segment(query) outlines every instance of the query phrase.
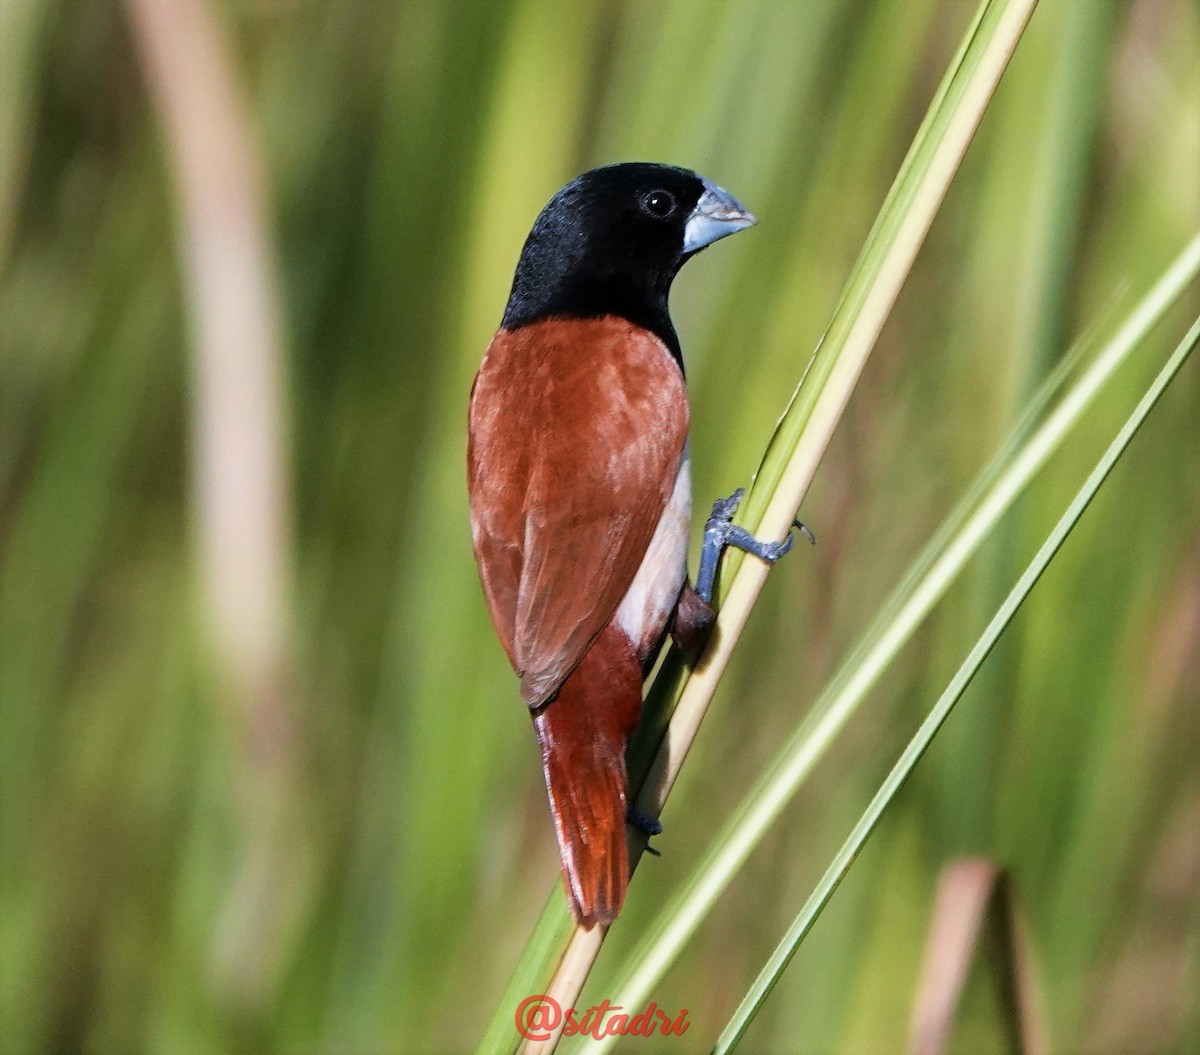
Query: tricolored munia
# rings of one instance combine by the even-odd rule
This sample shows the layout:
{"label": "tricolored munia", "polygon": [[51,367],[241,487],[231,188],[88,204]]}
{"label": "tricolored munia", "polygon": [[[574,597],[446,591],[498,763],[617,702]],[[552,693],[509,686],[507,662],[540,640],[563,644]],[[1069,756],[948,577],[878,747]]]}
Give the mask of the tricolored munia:
{"label": "tricolored munia", "polygon": [[715,504],[707,526],[695,588],[688,580],[686,562],[690,515],[689,410],[680,345],[668,311],[669,288],[682,265],[708,245],[757,222],[730,194],[690,171],[658,164],[628,163],[591,170],[561,188],[539,215],[523,248],[500,329],[488,346],[472,390],[469,409],[468,480],[474,547],[487,604],[499,637],[515,670],[538,737],[570,909],[582,927],[611,923],[622,906],[628,881],[626,817],[653,834],[658,823],[627,810],[625,749],[640,714],[643,680],[668,630],[685,651],[699,646],[714,618],[711,595],[721,549],[732,544],[772,563],[789,550],[791,539],[762,543],[731,522],[741,492]]}

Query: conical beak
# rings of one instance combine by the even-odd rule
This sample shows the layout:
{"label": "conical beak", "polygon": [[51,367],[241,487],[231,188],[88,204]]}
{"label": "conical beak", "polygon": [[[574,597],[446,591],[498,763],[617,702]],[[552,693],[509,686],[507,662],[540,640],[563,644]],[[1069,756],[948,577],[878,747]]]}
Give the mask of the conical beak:
{"label": "conical beak", "polygon": [[705,189],[685,225],[683,250],[685,255],[695,252],[726,236],[737,232],[753,225],[757,222],[756,218],[725,190],[704,180]]}

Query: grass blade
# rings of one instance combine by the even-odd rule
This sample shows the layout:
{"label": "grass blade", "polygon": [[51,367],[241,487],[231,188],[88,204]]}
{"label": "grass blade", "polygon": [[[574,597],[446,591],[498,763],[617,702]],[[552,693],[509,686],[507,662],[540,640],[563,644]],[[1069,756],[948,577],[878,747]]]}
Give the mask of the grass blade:
{"label": "grass blade", "polygon": [[200,0],[128,0],[130,21],[163,128],[177,196],[181,269],[190,311],[194,397],[191,477],[208,640],[221,704],[239,754],[237,776],[243,825],[228,904],[213,940],[215,971],[226,991],[263,1004],[276,992],[300,916],[310,853],[297,807],[300,773],[291,635],[292,551],[284,325],[276,258],[267,220],[266,176],[261,151],[238,80],[234,53],[213,10]]}
{"label": "grass blade", "polygon": [[913,1055],[942,1055],[947,1049],[973,961],[985,956],[989,937],[993,948],[1001,1006],[1012,1049],[1030,1055],[1042,1055],[1049,1050],[1031,962],[1028,929],[1010,878],[990,857],[963,857],[950,862],[939,877],[909,1034],[908,1051]]}
{"label": "grass blade", "polygon": [[723,1031],[714,1048],[714,1055],[722,1055],[735,1049],[801,943],[818,918],[888,807],[1006,628],[1076,524],[1154,406],[1200,340],[1200,320],[1196,321],[1154,380],[1091,472],[997,611],[891,771]]}

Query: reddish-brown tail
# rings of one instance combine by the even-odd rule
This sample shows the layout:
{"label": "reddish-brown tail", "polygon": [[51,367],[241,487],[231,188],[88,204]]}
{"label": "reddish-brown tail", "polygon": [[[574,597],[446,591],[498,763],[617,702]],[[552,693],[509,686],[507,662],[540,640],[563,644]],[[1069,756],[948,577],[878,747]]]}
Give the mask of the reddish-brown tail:
{"label": "reddish-brown tail", "polygon": [[556,698],[533,717],[542,753],[544,773],[558,840],[565,887],[574,919],[585,928],[612,922],[622,906],[628,881],[628,859],[626,841],[626,774],[624,752],[638,717],[641,703],[641,670],[632,645],[621,629],[612,624],[603,631],[561,687]]}

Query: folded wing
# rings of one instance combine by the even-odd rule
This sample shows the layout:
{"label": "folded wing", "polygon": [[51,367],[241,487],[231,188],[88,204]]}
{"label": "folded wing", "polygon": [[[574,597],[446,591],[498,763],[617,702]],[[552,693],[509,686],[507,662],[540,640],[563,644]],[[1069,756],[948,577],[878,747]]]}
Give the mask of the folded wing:
{"label": "folded wing", "polygon": [[471,393],[468,474],[475,551],[491,616],[514,668],[522,675],[522,694],[532,708],[550,699],[612,617],[635,576],[674,485],[689,423],[683,375],[661,340],[624,320],[607,317],[598,319],[551,319],[495,335]]}

